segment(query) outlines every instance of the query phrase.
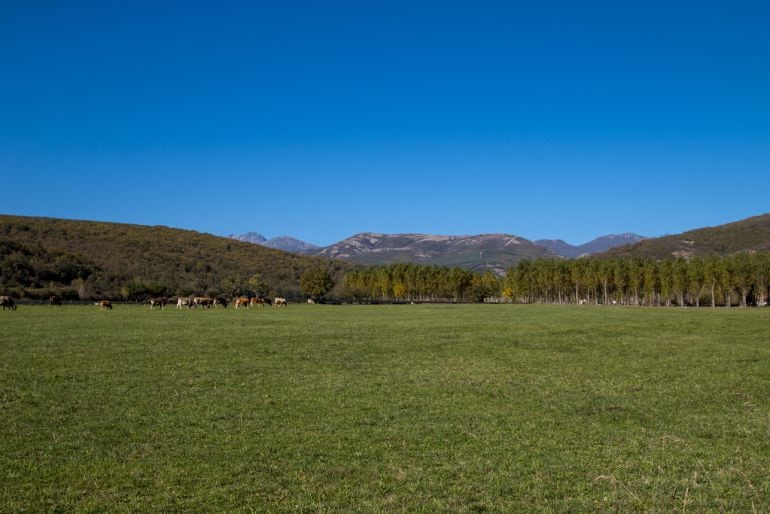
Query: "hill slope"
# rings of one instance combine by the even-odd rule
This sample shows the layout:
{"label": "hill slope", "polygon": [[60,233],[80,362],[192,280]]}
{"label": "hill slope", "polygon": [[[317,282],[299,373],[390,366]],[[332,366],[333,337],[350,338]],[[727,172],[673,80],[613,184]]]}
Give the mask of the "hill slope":
{"label": "hill slope", "polygon": [[525,239],[515,236],[503,234],[491,234],[471,236],[449,236],[418,234],[393,234],[361,233],[330,246],[317,250],[314,254],[336,259],[348,260],[365,264],[389,264],[399,262],[454,266],[479,271],[489,269],[499,274],[504,273],[507,268],[525,258],[554,257],[554,253]]}
{"label": "hill slope", "polygon": [[716,255],[728,255],[745,251],[770,251],[770,214],[764,214],[743,220],[718,226],[696,229],[679,234],[644,240],[635,244],[610,250],[604,253],[605,256],[663,258],[675,256],[686,257]]}
{"label": "hill slope", "polygon": [[[315,257],[297,255],[253,244],[191,231],[158,226],[145,226],[113,223],[0,215],[0,289],[19,288],[69,287],[78,289],[81,297],[116,296],[147,288],[170,294],[182,294],[211,292],[238,293],[248,289],[246,281],[256,273],[260,274],[264,293],[293,296],[298,292],[300,275],[309,268],[320,266],[330,269],[333,274],[339,274],[347,265]],[[28,269],[20,271],[23,263]]]}

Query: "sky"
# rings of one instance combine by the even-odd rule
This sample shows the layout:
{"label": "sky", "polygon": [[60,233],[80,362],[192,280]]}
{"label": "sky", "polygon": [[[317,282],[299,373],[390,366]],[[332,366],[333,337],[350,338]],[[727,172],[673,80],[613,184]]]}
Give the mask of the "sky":
{"label": "sky", "polygon": [[735,221],[770,210],[770,2],[737,0],[717,2],[432,1],[128,2],[45,2],[7,1],[0,4],[0,213],[169,226],[222,235],[256,231],[268,237],[290,235],[321,246],[360,232],[453,234],[510,233],[531,239],[560,238],[577,245],[604,234],[633,232],[652,237]]}

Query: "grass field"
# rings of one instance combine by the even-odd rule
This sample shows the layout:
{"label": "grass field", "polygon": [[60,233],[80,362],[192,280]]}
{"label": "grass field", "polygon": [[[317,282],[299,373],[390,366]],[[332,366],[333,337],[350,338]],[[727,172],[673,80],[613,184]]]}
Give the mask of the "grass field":
{"label": "grass field", "polygon": [[119,305],[107,313],[91,307],[21,306],[17,312],[0,312],[0,511],[380,511],[711,511],[770,511],[770,309],[669,309],[491,305],[299,306],[277,309],[182,311]]}

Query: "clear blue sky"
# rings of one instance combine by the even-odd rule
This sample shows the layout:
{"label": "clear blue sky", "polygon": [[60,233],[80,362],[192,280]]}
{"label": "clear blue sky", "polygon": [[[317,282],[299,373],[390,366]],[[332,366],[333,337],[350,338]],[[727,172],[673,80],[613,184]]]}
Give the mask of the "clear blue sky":
{"label": "clear blue sky", "polygon": [[727,222],[770,211],[770,3],[766,1],[628,2],[399,1],[351,2],[41,2],[7,1],[0,6],[0,213],[168,225],[221,235],[255,230],[269,237],[285,234],[326,245],[360,231],[466,234],[506,232],[533,239],[558,237],[579,244],[599,235],[630,231],[653,236]]}

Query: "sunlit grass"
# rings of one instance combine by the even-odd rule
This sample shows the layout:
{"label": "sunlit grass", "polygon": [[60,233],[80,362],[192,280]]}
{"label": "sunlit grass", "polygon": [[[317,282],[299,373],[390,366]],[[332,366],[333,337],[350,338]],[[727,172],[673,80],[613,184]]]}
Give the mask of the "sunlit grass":
{"label": "sunlit grass", "polygon": [[479,511],[564,510],[763,511],[770,507],[770,309],[644,309],[491,305],[297,306],[245,310],[159,311],[118,305],[111,313],[88,307],[22,307],[0,319],[0,511],[41,510],[231,510],[241,508],[263,511],[316,510],[424,510]]}

